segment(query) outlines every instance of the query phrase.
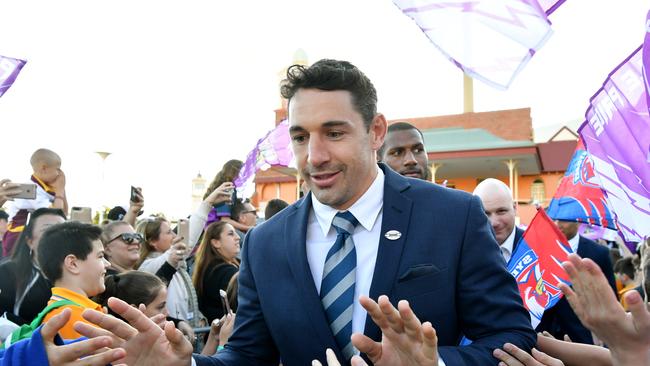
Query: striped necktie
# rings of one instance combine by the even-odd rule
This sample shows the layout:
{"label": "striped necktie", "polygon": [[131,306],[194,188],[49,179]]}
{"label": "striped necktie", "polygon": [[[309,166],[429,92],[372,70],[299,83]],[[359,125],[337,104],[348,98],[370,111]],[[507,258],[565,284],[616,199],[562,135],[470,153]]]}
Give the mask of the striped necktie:
{"label": "striped necktie", "polygon": [[320,291],[320,296],[330,327],[338,345],[346,360],[350,360],[356,351],[352,344],[350,339],[352,332],[352,320],[356,273],[356,252],[353,240],[351,236],[358,221],[348,210],[337,214],[332,223],[337,232],[337,238],[327,254]]}

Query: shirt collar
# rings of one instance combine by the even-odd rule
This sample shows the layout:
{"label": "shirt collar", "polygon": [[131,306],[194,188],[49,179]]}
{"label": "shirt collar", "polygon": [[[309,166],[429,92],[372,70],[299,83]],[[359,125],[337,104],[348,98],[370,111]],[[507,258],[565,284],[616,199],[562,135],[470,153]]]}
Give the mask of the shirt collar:
{"label": "shirt collar", "polygon": [[87,297],[83,295],[73,291],[66,288],[58,287],[54,287],[51,289],[52,295],[50,300],[58,301],[59,300],[66,299],[71,301],[83,307],[97,310],[102,308],[101,306],[93,301]]}
{"label": "shirt collar", "polygon": [[514,239],[516,230],[516,226],[514,226],[512,231],[511,233],[500,246],[502,251],[504,250],[508,252],[509,255],[512,255],[513,250],[514,246]]}
{"label": "shirt collar", "polygon": [[[368,231],[372,229],[381,210],[383,205],[384,184],[385,176],[382,170],[377,165],[377,175],[373,182],[363,195],[348,209],[363,227]],[[331,228],[334,217],[339,211],[318,201],[312,193],[312,209],[325,237]]]}
{"label": "shirt collar", "polygon": [[568,241],[574,253],[578,253],[577,252],[579,244],[579,234],[577,234],[572,238],[568,240]]}

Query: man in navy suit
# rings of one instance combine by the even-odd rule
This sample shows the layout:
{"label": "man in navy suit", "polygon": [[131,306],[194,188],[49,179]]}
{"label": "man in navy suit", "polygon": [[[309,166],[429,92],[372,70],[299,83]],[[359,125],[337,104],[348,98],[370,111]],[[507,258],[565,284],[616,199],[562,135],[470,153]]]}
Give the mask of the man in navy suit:
{"label": "man in navy suit", "polygon": [[[535,330],[540,331],[547,331],[555,337],[561,340],[566,334],[574,342],[590,344],[594,344],[591,332],[580,321],[570,306],[567,300],[563,297],[554,307],[545,311],[541,321]],[[579,223],[575,222],[555,220],[556,224],[566,237],[574,252],[578,254],[581,258],[588,258],[594,261],[601,269],[615,294],[617,294],[614,274],[608,248],[598,244],[578,234]]]}
{"label": "man in navy suit", "polygon": [[516,204],[513,200],[511,190],[506,184],[499,180],[492,178],[487,178],[477,185],[473,193],[480,198],[485,212],[493,229],[495,237],[506,263],[509,263],[517,244],[523,235],[523,231],[515,226]]}
{"label": "man in navy suit", "polygon": [[[322,60],[309,67],[295,65],[289,69],[281,93],[287,98],[291,140],[299,172],[311,190],[309,194],[248,233],[243,248],[239,279],[238,311],[234,331],[225,348],[212,357],[193,356],[171,350],[181,348],[182,337],[171,347],[151,355],[156,365],[232,365],[305,366],[317,359],[325,363],[325,349],[330,348],[344,364],[350,364],[350,354],[359,362],[358,353],[376,365],[497,365],[499,361],[491,355],[507,341],[529,352],[536,337],[512,276],[507,272],[478,198],[416,179],[403,177],[376,161],[376,153],[383,142],[387,127],[385,117],[376,111],[377,96],[372,82],[358,69],[346,61]],[[375,324],[366,310],[377,320],[373,306],[380,295],[389,295],[392,305],[383,296],[379,301],[386,321]],[[416,322],[409,309],[423,322],[421,334],[404,325]],[[474,342],[469,346],[457,347],[463,334]],[[337,284],[330,281],[333,275],[341,275]],[[399,304],[399,314],[394,307],[398,300],[409,300]],[[436,331],[437,347],[431,329],[431,324]],[[434,340],[432,348],[425,339]]]}

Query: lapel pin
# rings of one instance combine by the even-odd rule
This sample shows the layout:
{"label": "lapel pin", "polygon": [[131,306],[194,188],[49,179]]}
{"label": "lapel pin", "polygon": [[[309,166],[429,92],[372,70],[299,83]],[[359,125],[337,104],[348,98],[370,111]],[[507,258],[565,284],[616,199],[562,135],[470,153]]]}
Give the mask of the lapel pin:
{"label": "lapel pin", "polygon": [[400,238],[402,234],[399,231],[395,230],[391,230],[385,233],[385,238],[392,241],[396,240]]}

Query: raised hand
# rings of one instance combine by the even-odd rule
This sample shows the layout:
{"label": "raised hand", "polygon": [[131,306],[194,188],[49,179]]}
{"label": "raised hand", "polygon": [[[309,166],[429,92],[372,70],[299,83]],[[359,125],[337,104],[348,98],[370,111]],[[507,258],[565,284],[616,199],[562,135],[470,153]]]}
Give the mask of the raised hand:
{"label": "raised hand", "polygon": [[110,298],[107,305],[130,324],[106,314],[89,309],[84,311],[83,317],[88,321],[98,326],[94,327],[77,321],[74,327],[81,334],[89,338],[104,336],[110,336],[112,343],[112,347],[122,347],[126,352],[126,356],[118,362],[132,366],[187,366],[191,365],[192,345],[183,335],[180,331],[175,328],[172,322],[167,322],[163,329],[137,309],[123,301],[115,298]]}
{"label": "raised hand", "polygon": [[532,350],[532,355],[527,353],[516,346],[507,342],[503,347],[503,349],[495,349],[493,352],[494,357],[502,361],[499,365],[502,366],[564,366],[564,363],[560,360],[552,357],[534,348]]}
{"label": "raised hand", "polygon": [[392,306],[387,296],[381,295],[377,302],[365,296],[360,296],[360,302],[374,321],[382,331],[382,342],[376,342],[364,335],[355,333],[352,337],[352,342],[355,347],[367,356],[376,366],[387,365],[393,366],[402,365],[438,366],[437,337],[434,329],[429,321],[422,324],[412,311],[407,301],[403,300],[398,303],[398,309]]}
{"label": "raised hand", "polygon": [[562,263],[573,284],[573,289],[562,283],[560,287],[574,311],[584,325],[600,338],[610,349],[614,365],[642,365],[646,366],[650,364],[650,313],[637,291],[630,291],[625,294],[630,313],[626,313],[616,298],[598,265],[588,258],[584,259],[575,254],[570,254],[569,261]]}
{"label": "raised hand", "polygon": [[107,349],[112,343],[109,337],[102,336],[95,338],[64,345],[56,345],[54,339],[59,330],[68,322],[71,313],[69,309],[64,309],[61,313],[51,318],[40,330],[48,360],[50,366],[102,366],[113,363],[122,358],[127,354],[123,348]]}

